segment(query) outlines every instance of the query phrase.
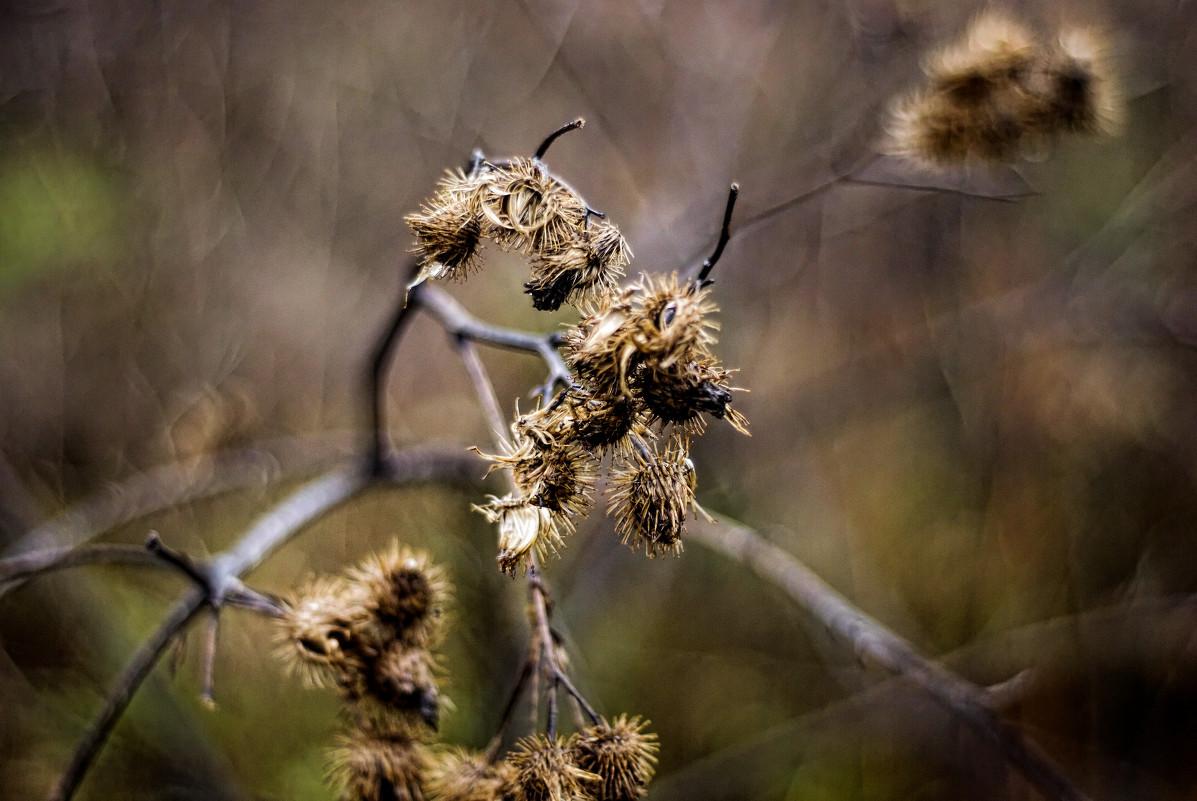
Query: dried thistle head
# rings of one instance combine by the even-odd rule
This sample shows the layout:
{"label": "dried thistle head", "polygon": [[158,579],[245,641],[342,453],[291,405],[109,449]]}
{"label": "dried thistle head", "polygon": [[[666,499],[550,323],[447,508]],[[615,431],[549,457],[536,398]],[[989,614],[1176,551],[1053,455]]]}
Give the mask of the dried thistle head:
{"label": "dried thistle head", "polygon": [[342,798],[346,801],[424,801],[423,779],[428,749],[419,739],[402,729],[382,730],[370,727],[356,728],[340,737],[338,743],[328,754],[328,777],[342,789]]}
{"label": "dried thistle head", "polygon": [[500,164],[484,164],[481,180],[487,186],[481,197],[481,210],[487,225],[487,233],[500,247],[528,255],[560,250],[577,239],[586,219],[586,206],[576,192],[550,173],[538,159],[515,158]]}
{"label": "dried thistle head", "polygon": [[934,92],[946,94],[955,104],[967,106],[983,105],[993,93],[1011,83],[1018,83],[1024,79],[1038,51],[1038,46],[1032,34],[1018,22],[1003,14],[989,11],[975,18],[962,40],[943,49],[930,60],[926,68]]}
{"label": "dried thistle head", "polygon": [[991,92],[984,104],[962,105],[943,93],[917,91],[902,98],[892,107],[888,129],[887,150],[893,154],[918,161],[930,167],[945,167],[971,163],[1002,163],[1011,161],[1018,155],[1023,136],[1027,132],[1031,111],[1036,107],[1020,88],[1007,87]]}
{"label": "dried thistle head", "polygon": [[657,735],[643,731],[649,723],[639,717],[629,718],[622,714],[611,723],[603,719],[599,724],[580,731],[571,738],[569,746],[573,761],[579,768],[600,776],[600,785],[594,794],[597,801],[635,801],[644,794],[645,788],[654,775],[658,748]]}
{"label": "dried thistle head", "polygon": [[616,517],[616,532],[624,543],[636,548],[642,544],[649,555],[654,557],[659,552],[681,554],[686,516],[691,512],[707,515],[696,502],[694,493],[696,484],[694,467],[688,457],[688,449],[685,441],[675,436],[662,452],[633,450],[629,458],[616,464],[612,472],[608,514]]}
{"label": "dried thistle head", "polygon": [[626,378],[638,361],[639,355],[633,336],[633,327],[627,324],[635,309],[635,289],[626,288],[608,297],[602,304],[584,309],[585,317],[576,325],[565,330],[562,340],[564,358],[572,373],[593,396],[600,397],[630,396]]}
{"label": "dried thistle head", "polygon": [[502,801],[514,795],[516,769],[506,762],[489,763],[484,754],[456,747],[438,749],[433,755],[426,776],[425,784],[429,797],[441,801]]}
{"label": "dried thistle head", "polygon": [[608,449],[627,449],[630,435],[635,434],[643,438],[648,438],[647,417],[640,397],[628,396],[594,397],[584,390],[571,390],[561,406],[567,410],[570,429],[575,443],[593,454],[599,454]]}
{"label": "dried thistle head", "polygon": [[710,346],[716,342],[714,334],[719,325],[708,317],[719,310],[709,298],[709,289],[696,287],[692,282],[681,282],[676,272],[660,276],[644,275],[635,286],[639,308],[630,316],[629,323],[637,350],[654,366],[667,368],[676,362],[700,358],[708,354]]}
{"label": "dried thistle head", "polygon": [[702,416],[705,413],[728,421],[738,432],[747,434],[747,420],[730,406],[734,389],[729,382],[730,372],[721,368],[712,356],[703,360],[672,364],[667,368],[657,367],[651,363],[646,363],[633,378],[632,386],[653,419],[680,427],[687,433],[700,434],[705,428]]}
{"label": "dried thistle head", "polygon": [[358,588],[342,578],[321,578],[310,581],[283,604],[284,613],[278,622],[279,628],[276,632],[277,651],[290,671],[300,673],[307,685],[321,687],[342,687],[362,670],[355,632],[369,614],[365,597]]}
{"label": "dried thistle head", "polygon": [[489,502],[482,506],[474,505],[473,509],[485,515],[489,522],[499,524],[499,553],[497,559],[500,569],[513,577],[517,568],[522,564],[527,568],[533,551],[543,558],[563,545],[561,529],[569,530],[568,518],[556,516],[546,508],[532,504],[526,499],[510,495],[500,499],[491,495]]}
{"label": "dried thistle head", "polygon": [[442,634],[443,618],[452,590],[443,570],[431,562],[427,555],[395,544],[385,552],[369,556],[348,573],[349,581],[361,587],[370,610],[373,628],[381,627],[386,633],[382,639],[394,638],[408,645],[423,646],[437,643]]}
{"label": "dried thistle head", "polygon": [[1032,126],[1045,133],[1068,132],[1095,135],[1114,134],[1122,123],[1122,102],[1111,65],[1110,48],[1107,38],[1098,30],[1090,28],[1067,28],[1060,32],[1055,47],[1051,50],[1041,71],[1037,74],[1035,88],[1042,100]]}
{"label": "dried thistle head", "polygon": [[416,238],[415,252],[420,271],[413,285],[431,278],[463,279],[478,266],[477,255],[484,232],[481,197],[484,186],[475,176],[468,176],[460,172],[450,172],[439,182],[436,194],[423,204],[420,213],[408,215],[405,219]]}
{"label": "dried thistle head", "polygon": [[593,797],[591,791],[601,777],[580,768],[571,761],[571,754],[560,738],[550,740],[546,735],[536,735],[519,741],[516,750],[509,756],[509,760],[516,772],[516,784],[521,801],[587,801]]}
{"label": "dried thistle head", "polygon": [[355,689],[358,700],[377,702],[400,718],[416,717],[434,731],[438,728],[442,701],[436,676],[437,668],[434,655],[422,648],[410,648],[395,640],[381,653],[372,654],[362,681]]}
{"label": "dried thistle head", "polygon": [[557,310],[564,301],[576,306],[581,300],[599,300],[616,290],[631,255],[630,249],[615,225],[605,220],[585,224],[576,238],[562,248],[537,254],[533,262],[533,276],[525,285],[525,291],[532,297],[534,308],[541,310]]}

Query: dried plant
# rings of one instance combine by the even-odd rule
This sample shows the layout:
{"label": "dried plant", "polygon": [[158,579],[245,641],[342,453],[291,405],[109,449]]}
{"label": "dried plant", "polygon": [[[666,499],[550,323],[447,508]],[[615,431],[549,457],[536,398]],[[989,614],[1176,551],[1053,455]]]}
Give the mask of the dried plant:
{"label": "dried plant", "polygon": [[898,98],[892,106],[888,128],[888,151],[938,168],[969,163],[1009,162],[1029,148],[1036,148],[1067,133],[1102,135],[1113,133],[1120,124],[1121,106],[1105,37],[1094,29],[1068,28],[1061,30],[1054,45],[1044,45],[1024,25],[1005,15],[990,11],[977,16],[962,40],[939,51],[926,61],[927,85]]}

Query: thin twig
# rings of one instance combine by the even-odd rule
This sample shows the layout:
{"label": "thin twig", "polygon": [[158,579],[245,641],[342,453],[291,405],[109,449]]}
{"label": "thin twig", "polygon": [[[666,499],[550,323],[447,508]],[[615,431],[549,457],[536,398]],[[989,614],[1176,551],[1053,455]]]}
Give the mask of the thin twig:
{"label": "thin twig", "polygon": [[585,122],[583,118],[579,118],[562,126],[547,136],[535,152],[534,157],[537,160],[541,160],[547,152],[549,148],[559,137],[568,132],[584,127]]}
{"label": "thin twig", "polygon": [[501,408],[492,384],[473,344],[458,335],[454,340],[455,347],[464,365],[492,431],[492,435],[501,453],[506,446],[507,442],[504,432],[505,428]]}
{"label": "thin twig", "polygon": [[697,286],[703,286],[709,283],[709,275],[713,268],[719,260],[730,238],[730,222],[739,192],[739,185],[733,182],[730,187],[719,237],[715,250],[709,258],[705,260],[695,282]]}
{"label": "thin twig", "polygon": [[427,311],[449,334],[475,342],[517,351],[533,353],[541,357],[550,370],[546,381],[534,391],[547,400],[553,395],[554,388],[559,384],[568,387],[573,385],[572,375],[557,349],[559,341],[555,333],[541,335],[488,325],[470,314],[446,292],[436,287],[424,284],[413,289],[408,303]]}
{"label": "thin twig", "polygon": [[174,607],[145,642],[134,652],[106,698],[104,704],[76,746],[69,764],[50,796],[51,801],[66,801],[70,799],[134,694],[144,681],[159,658],[173,639],[205,605],[206,597],[202,589],[192,588]]}
{"label": "thin twig", "polygon": [[911,645],[859,610],[789,553],[767,542],[750,529],[719,523],[698,525],[690,530],[690,539],[721,553],[748,567],[759,576],[777,585],[824,625],[831,633],[851,647],[858,658],[866,659],[892,673],[908,678],[997,749],[1007,761],[1050,798],[1062,801],[1084,801],[1088,798],[1041,748],[1022,734],[1017,728],[996,716],[990,707],[990,700],[984,691],[941,666],[922,657]]}
{"label": "thin twig", "polygon": [[[371,449],[368,456],[368,469],[371,475],[378,477],[384,468],[389,446],[385,416],[385,383],[393,352],[401,338],[411,317],[411,307],[408,290],[405,288],[384,334],[378,341],[373,354],[367,379],[370,430],[372,435]],[[419,266],[413,261],[407,272],[409,279],[414,279]]]}
{"label": "thin twig", "polygon": [[103,544],[64,548],[28,553],[0,560],[0,594],[4,593],[17,582],[50,571],[97,564],[126,564],[131,565],[165,567],[161,559],[142,546]]}

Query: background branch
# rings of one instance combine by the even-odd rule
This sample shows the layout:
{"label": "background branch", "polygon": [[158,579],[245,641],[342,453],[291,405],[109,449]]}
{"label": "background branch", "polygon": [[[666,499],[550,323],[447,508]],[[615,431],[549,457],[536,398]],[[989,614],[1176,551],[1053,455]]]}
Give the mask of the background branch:
{"label": "background branch", "polygon": [[835,637],[851,647],[857,658],[909,679],[988,742],[998,748],[1004,758],[1050,798],[1062,801],[1084,801],[1088,798],[1047,754],[1012,725],[998,718],[992,710],[993,701],[985,691],[919,654],[910,644],[858,609],[793,556],[763,539],[750,529],[725,523],[706,523],[701,521],[690,529],[689,538],[746,566],[759,576],[779,587],[825,626]]}

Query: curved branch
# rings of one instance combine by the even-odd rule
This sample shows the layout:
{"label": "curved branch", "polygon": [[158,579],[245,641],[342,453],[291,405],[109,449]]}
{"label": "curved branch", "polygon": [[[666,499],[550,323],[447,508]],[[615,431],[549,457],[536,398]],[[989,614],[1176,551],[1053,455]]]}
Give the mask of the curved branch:
{"label": "curved branch", "polygon": [[121,564],[145,566],[164,566],[160,558],[141,546],[103,544],[99,545],[54,549],[23,554],[0,561],[0,595],[4,594],[18,582],[31,577],[55,570],[97,564]]}
{"label": "curved branch", "polygon": [[114,684],[96,718],[76,746],[69,765],[51,796],[54,801],[66,801],[71,798],[134,694],[173,638],[206,606],[220,606],[227,598],[239,602],[245,590],[240,579],[305,527],[361,492],[376,485],[397,486],[437,479],[456,480],[466,475],[478,477],[478,458],[464,452],[450,457],[440,453],[415,452],[388,459],[381,479],[360,468],[360,463],[330,473],[306,484],[260,518],[233,546],[204,563],[204,571],[210,583],[210,591],[195,586],[176,604],[151,635],[135,652]]}
{"label": "curved branch", "polygon": [[910,644],[855,607],[791,554],[766,541],[752,530],[724,523],[700,524],[691,529],[689,538],[748,567],[759,576],[780,588],[817,619],[837,638],[851,646],[856,656],[910,680],[997,749],[1004,758],[1047,796],[1062,801],[1087,801],[1087,797],[1044,751],[1012,725],[998,718],[992,710],[992,700],[985,691],[919,654]]}

